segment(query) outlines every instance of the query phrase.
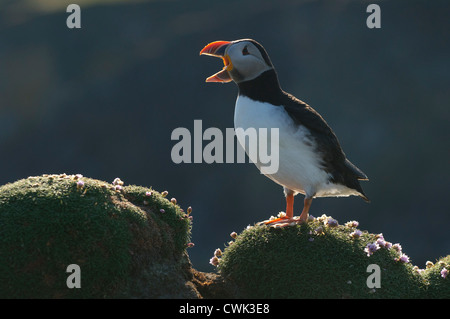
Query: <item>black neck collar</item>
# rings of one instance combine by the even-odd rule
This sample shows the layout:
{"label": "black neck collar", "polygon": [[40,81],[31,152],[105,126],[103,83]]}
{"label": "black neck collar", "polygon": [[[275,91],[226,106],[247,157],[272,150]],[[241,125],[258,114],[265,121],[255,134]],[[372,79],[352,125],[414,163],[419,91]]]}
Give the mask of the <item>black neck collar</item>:
{"label": "black neck collar", "polygon": [[281,105],[283,94],[282,90],[279,83],[277,74],[274,69],[269,69],[271,70],[266,71],[253,80],[246,81],[238,83],[239,93],[240,96],[246,96],[254,100],[262,102],[266,102],[270,103],[274,105]]}

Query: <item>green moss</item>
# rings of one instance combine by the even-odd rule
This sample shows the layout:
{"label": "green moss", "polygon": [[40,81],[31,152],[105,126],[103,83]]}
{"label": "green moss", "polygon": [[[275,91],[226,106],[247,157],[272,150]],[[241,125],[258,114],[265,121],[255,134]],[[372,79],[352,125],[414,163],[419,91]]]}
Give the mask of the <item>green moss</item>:
{"label": "green moss", "polygon": [[[264,226],[249,227],[240,234],[235,241],[224,250],[218,269],[225,278],[236,283],[241,289],[242,297],[249,298],[417,298],[422,296],[426,286],[423,279],[410,263],[403,263],[396,260],[399,256],[398,252],[391,248],[380,248],[368,257],[364,250],[367,244],[377,242],[377,235],[365,232],[358,238],[352,238],[351,234],[356,228],[341,225],[334,227],[324,225],[323,217],[305,224],[293,226],[282,229]],[[381,273],[381,288],[368,288],[367,279],[373,273],[366,270],[370,264],[379,265]]]}
{"label": "green moss", "polygon": [[[157,220],[168,224],[173,231],[171,235],[174,239],[177,251],[183,251],[190,239],[191,229],[191,224],[182,209],[177,205],[168,200],[159,192],[140,186],[133,185],[129,186],[124,186],[124,192],[126,197],[135,204],[142,207],[144,206],[157,213],[159,218]],[[151,192],[151,196],[147,196],[147,192]],[[165,211],[161,214],[161,209]]]}
{"label": "green moss", "polygon": [[[119,191],[111,184],[101,181],[83,177],[84,185],[77,185],[80,177],[63,174],[32,177],[9,184],[0,187],[0,298],[94,298],[122,296],[124,287],[129,287],[130,280],[149,265],[164,258],[181,258],[190,236],[190,224],[178,206],[165,199],[156,191],[149,197],[144,194],[151,189],[135,186],[128,186]],[[81,269],[81,289],[67,289],[66,280],[70,274],[65,271],[69,264],[78,264]],[[149,201],[150,205],[144,205],[144,198]],[[166,213],[160,213],[159,209],[165,209]]]}
{"label": "green moss", "polygon": [[443,298],[447,299],[450,298],[450,273],[444,278],[441,273],[444,268],[450,271],[450,254],[449,256],[441,258],[435,263],[430,267],[426,268],[422,273],[423,276],[428,283],[428,288],[426,293],[426,297],[431,298]]}

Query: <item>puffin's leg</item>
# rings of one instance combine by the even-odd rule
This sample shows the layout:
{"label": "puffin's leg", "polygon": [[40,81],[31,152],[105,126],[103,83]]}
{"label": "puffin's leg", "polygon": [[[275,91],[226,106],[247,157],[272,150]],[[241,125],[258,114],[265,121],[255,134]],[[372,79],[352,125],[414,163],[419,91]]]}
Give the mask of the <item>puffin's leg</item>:
{"label": "puffin's leg", "polygon": [[306,222],[308,218],[309,214],[308,214],[310,207],[311,206],[313,197],[311,196],[306,195],[304,201],[304,206],[302,212],[300,216],[300,222]]}
{"label": "puffin's leg", "polygon": [[269,224],[278,223],[280,222],[285,223],[289,223],[293,221],[294,212],[293,208],[294,202],[294,191],[284,188],[284,191],[286,199],[286,215],[283,217],[278,218],[271,220],[266,221],[263,223],[267,225]]}
{"label": "puffin's leg", "polygon": [[266,221],[263,223],[267,225],[276,224],[277,227],[285,227],[289,225],[294,222],[299,224],[307,222],[309,214],[309,210],[313,200],[313,196],[309,195],[305,195],[304,206],[301,215],[297,218],[293,219],[293,210],[294,194],[286,191],[286,201],[287,205],[286,212],[286,216],[272,220]]}
{"label": "puffin's leg", "polygon": [[292,193],[286,195],[286,218],[291,219],[293,218],[294,212],[293,208],[294,204],[294,194]]}

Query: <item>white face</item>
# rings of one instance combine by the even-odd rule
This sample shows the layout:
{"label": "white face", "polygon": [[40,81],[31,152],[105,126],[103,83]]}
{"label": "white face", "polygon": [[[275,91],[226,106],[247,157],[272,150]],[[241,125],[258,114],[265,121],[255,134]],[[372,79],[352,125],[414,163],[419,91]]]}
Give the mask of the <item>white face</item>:
{"label": "white face", "polygon": [[238,41],[230,45],[225,52],[228,56],[231,62],[232,66],[228,71],[232,79],[237,83],[254,79],[264,72],[273,68],[272,66],[267,64],[259,49],[252,42],[239,40]]}

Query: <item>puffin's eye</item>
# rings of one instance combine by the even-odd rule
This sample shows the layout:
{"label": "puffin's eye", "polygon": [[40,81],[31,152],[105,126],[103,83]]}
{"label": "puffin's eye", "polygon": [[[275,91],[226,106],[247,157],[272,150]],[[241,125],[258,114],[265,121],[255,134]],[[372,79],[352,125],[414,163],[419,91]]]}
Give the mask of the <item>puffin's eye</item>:
{"label": "puffin's eye", "polygon": [[249,53],[247,47],[246,45],[242,51],[243,56],[244,55],[248,55]]}

